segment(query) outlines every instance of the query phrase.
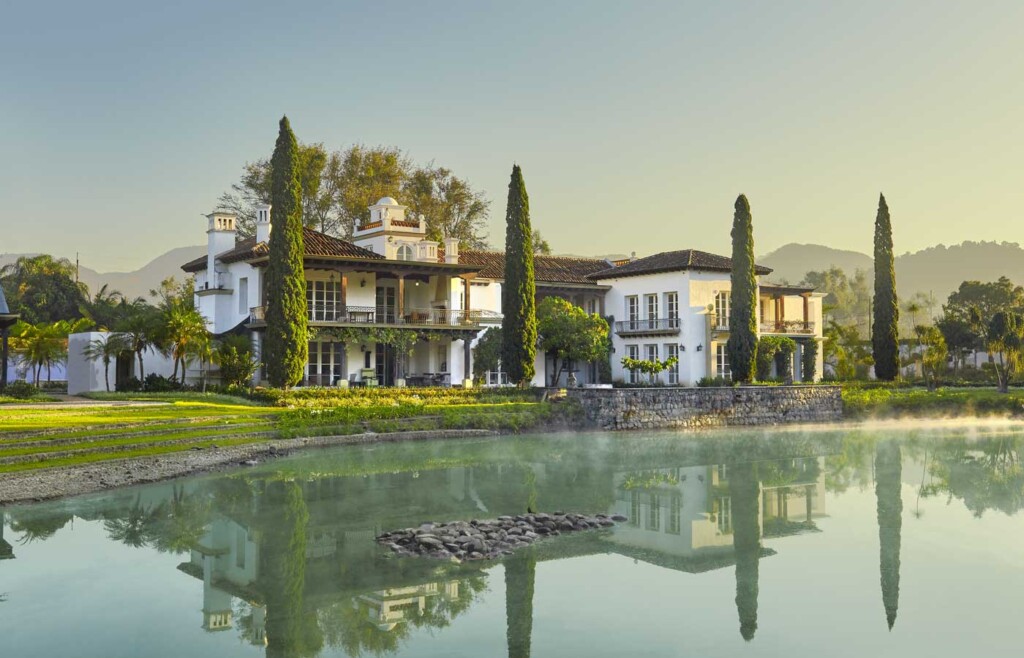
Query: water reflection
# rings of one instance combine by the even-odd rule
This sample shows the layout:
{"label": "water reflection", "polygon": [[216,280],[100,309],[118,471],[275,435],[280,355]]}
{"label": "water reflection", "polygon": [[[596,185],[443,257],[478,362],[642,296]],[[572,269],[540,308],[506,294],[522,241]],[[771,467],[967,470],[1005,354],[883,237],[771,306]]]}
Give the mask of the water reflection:
{"label": "water reflection", "polygon": [[[645,439],[617,436],[389,446],[300,457],[240,473],[8,511],[0,526],[0,561],[51,538],[75,518],[101,523],[109,539],[130,547],[184,556],[178,571],[202,583],[201,629],[209,633],[234,633],[247,644],[261,646],[267,657],[316,656],[331,647],[353,656],[397,653],[418,629],[443,629],[471,609],[492,586],[494,569],[503,569],[507,656],[519,658],[531,655],[538,565],[556,559],[615,554],[661,568],[693,574],[732,568],[735,575],[735,612],[741,638],[756,642],[762,561],[784,548],[773,540],[820,532],[819,523],[826,515],[826,493],[873,486],[877,508],[880,590],[888,629],[896,623],[900,593],[903,461],[920,462],[927,479],[918,484],[918,495],[958,499],[977,516],[990,509],[1015,514],[1024,500],[1020,437],[1010,435],[936,441],[884,438],[863,432],[807,434],[791,433],[767,439],[761,436],[684,440],[674,436]],[[422,521],[518,514],[534,508],[625,514],[630,521],[611,530],[563,537],[540,543],[499,563],[454,563],[392,558],[372,541],[381,530],[418,525]]]}

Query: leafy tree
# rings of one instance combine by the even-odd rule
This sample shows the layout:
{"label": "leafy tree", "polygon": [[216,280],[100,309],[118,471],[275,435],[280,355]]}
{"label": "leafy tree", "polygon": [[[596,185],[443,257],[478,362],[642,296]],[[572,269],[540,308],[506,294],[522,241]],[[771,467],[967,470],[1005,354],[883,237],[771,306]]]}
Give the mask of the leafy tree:
{"label": "leafy tree", "polygon": [[308,325],[303,257],[304,249],[303,245],[301,191],[298,175],[298,146],[286,116],[280,120],[280,129],[271,164],[273,177],[271,200],[271,222],[274,227],[269,240],[269,261],[266,280],[268,301],[264,339],[264,358],[270,383],[276,387],[287,388],[301,381],[308,358]]}
{"label": "leafy tree", "polygon": [[793,339],[782,336],[763,336],[758,340],[756,355],[756,376],[758,380],[767,380],[771,378],[772,365],[774,365],[778,377],[784,380],[790,380],[792,376],[792,356],[796,350],[796,343]]}
{"label": "leafy tree", "polygon": [[532,228],[530,222],[528,197],[520,166],[514,165],[510,180],[506,216],[506,234],[504,283],[502,287],[503,338],[502,353],[502,362],[510,380],[522,387],[528,386],[534,375],[537,344],[536,291],[535,287],[532,239]]}
{"label": "leafy tree", "polygon": [[[482,248],[486,246],[482,233],[486,227],[490,202],[465,180],[457,177],[448,169],[430,164],[419,168],[400,150],[393,147],[354,145],[342,150],[327,151],[322,144],[299,145],[296,167],[301,188],[303,225],[331,235],[348,236],[367,218],[367,207],[386,195],[404,200],[414,215],[424,214],[430,238],[457,237],[464,248]],[[263,159],[245,165],[241,179],[220,197],[219,206],[237,214],[240,234],[248,236],[255,233],[256,205],[271,202],[271,161]]]}
{"label": "leafy tree", "polygon": [[998,383],[998,388],[1001,393],[1007,393],[1010,379],[1024,364],[1024,318],[1017,313],[1000,311],[993,315],[988,325],[987,338],[987,349],[992,356]]}
{"label": "leafy tree", "polygon": [[757,303],[757,284],[754,257],[752,219],[748,200],[742,193],[736,200],[732,232],[731,311],[729,318],[729,337],[726,344],[733,381],[747,384],[754,378],[757,343],[756,309]]}
{"label": "leafy tree", "polygon": [[466,180],[455,177],[450,170],[440,167],[427,166],[413,171],[404,186],[404,194],[413,213],[423,215],[427,221],[427,239],[439,241],[445,238],[459,238],[461,247],[478,249],[486,248],[486,243],[481,234],[486,226],[490,203],[481,192],[475,191]]}
{"label": "leafy tree", "polygon": [[899,310],[896,288],[891,222],[888,207],[883,195],[880,195],[878,211],[875,224],[874,245],[874,264],[875,272],[874,283],[872,340],[875,374],[878,379],[885,381],[893,381],[899,375],[899,359],[898,336]]}
{"label": "leafy tree", "polygon": [[482,333],[477,342],[473,355],[473,373],[475,378],[482,379],[488,371],[494,372],[500,370],[501,360],[501,353],[502,333],[500,327],[491,327]]}
{"label": "leafy tree", "polygon": [[944,307],[945,314],[961,319],[968,319],[973,308],[984,318],[990,318],[1000,311],[1011,311],[1024,314],[1024,287],[1016,285],[1004,276],[993,282],[982,282],[974,280],[962,282],[957,290],[950,294]]}
{"label": "leafy tree", "polygon": [[122,335],[115,333],[104,333],[99,337],[92,340],[83,348],[82,356],[89,361],[101,361],[104,369],[105,390],[110,393],[109,369],[112,361],[116,360],[120,355],[126,351],[126,345]]}
{"label": "leafy tree", "polygon": [[158,333],[158,341],[165,353],[173,359],[174,367],[171,379],[177,379],[180,366],[181,382],[184,383],[186,374],[186,365],[193,356],[202,357],[206,355],[209,344],[209,335],[204,318],[197,310],[176,302],[162,313],[160,327]]}
{"label": "leafy tree", "polygon": [[549,354],[555,359],[556,369],[552,376],[551,386],[557,386],[566,364],[587,363],[606,357],[608,350],[609,330],[608,323],[596,314],[588,314],[581,308],[559,297],[547,297],[537,307],[537,329],[540,349]]}
{"label": "leafy tree", "polygon": [[871,303],[870,283],[866,271],[857,269],[852,277],[848,277],[842,269],[834,266],[827,270],[807,272],[801,285],[811,287],[825,294],[823,301],[823,312],[827,320],[833,320],[840,324],[853,325],[867,337],[868,319]]}
{"label": "leafy tree", "polygon": [[219,367],[220,375],[223,383],[230,386],[243,387],[249,386],[259,366],[253,355],[250,342],[245,336],[226,336],[220,340],[216,350],[214,359]]}
{"label": "leafy tree", "polygon": [[86,298],[80,306],[81,315],[91,321],[99,331],[111,331],[118,325],[124,322],[127,318],[136,308],[146,305],[146,301],[140,297],[130,301],[119,291],[112,289],[105,283],[91,298]]}
{"label": "leafy tree", "polygon": [[929,389],[934,391],[937,386],[939,374],[945,369],[948,358],[948,350],[943,334],[937,327],[919,325],[915,329],[918,344],[923,348],[920,355],[924,377]]}
{"label": "leafy tree", "polygon": [[149,291],[150,295],[155,298],[159,307],[165,310],[173,306],[180,306],[191,309],[195,307],[194,298],[195,300],[194,280],[191,276],[179,281],[174,277],[169,277],[161,281],[160,287]]}
{"label": "leafy tree", "polygon": [[872,361],[869,345],[860,335],[856,326],[852,325],[841,325],[832,320],[826,327],[824,333],[825,340],[823,344],[825,361],[831,367],[837,379],[846,380],[865,377]]}
{"label": "leafy tree", "polygon": [[126,318],[121,321],[115,326],[115,330],[122,336],[127,352],[131,353],[138,362],[138,379],[145,380],[144,357],[145,352],[158,346],[159,338],[161,331],[161,315],[157,308],[146,305],[142,305],[133,308]]}
{"label": "leafy tree", "polygon": [[949,351],[953,358],[954,369],[963,366],[967,357],[981,346],[981,336],[974,323],[967,319],[963,319],[947,313],[937,320],[935,326],[941,333]]}
{"label": "leafy tree", "polygon": [[76,266],[66,259],[56,259],[48,255],[20,256],[15,262],[0,268],[0,283],[3,287],[11,312],[20,314],[23,321],[29,324],[52,323],[61,320],[73,320],[82,317],[79,306],[87,298],[85,285],[76,282]]}
{"label": "leafy tree", "polygon": [[539,230],[535,229],[533,231],[532,240],[534,253],[540,255],[552,255],[552,248],[546,239],[544,239]]}

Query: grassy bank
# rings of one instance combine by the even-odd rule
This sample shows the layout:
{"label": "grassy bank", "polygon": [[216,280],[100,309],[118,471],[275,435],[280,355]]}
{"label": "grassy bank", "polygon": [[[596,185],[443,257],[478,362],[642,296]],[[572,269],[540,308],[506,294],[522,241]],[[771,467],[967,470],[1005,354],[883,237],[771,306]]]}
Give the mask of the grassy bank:
{"label": "grassy bank", "polygon": [[878,418],[927,417],[935,418],[948,417],[997,416],[1024,417],[1024,390],[1015,389],[1006,394],[1001,394],[994,388],[942,388],[932,391],[922,388],[894,387],[866,387],[849,385],[842,388],[844,416],[851,419]]}
{"label": "grassy bank", "polygon": [[541,402],[526,394],[418,389],[414,392],[392,389],[387,391],[318,393],[314,391],[292,392],[261,402],[232,396],[195,394],[103,394],[92,397],[102,400],[165,402],[161,404],[126,406],[81,406],[54,408],[0,408],[0,473],[10,473],[292,438],[377,432],[449,429],[486,429],[514,432],[551,425],[566,426],[578,416],[578,408],[572,403]]}

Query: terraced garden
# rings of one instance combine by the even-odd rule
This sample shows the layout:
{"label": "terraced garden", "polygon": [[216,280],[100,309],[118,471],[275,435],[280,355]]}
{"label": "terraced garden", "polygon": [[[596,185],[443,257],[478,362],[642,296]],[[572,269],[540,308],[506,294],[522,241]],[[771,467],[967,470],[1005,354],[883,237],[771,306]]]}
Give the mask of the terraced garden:
{"label": "terraced garden", "polygon": [[334,399],[325,406],[292,406],[254,405],[250,401],[219,396],[205,401],[196,397],[158,397],[128,405],[45,407],[0,408],[0,473],[13,473],[159,455],[187,451],[229,447],[273,440],[377,432],[453,429],[487,429],[510,431],[536,428],[545,424],[564,423],[573,411],[569,405],[525,400],[521,397],[436,396],[414,399],[403,393],[389,398],[382,395]]}

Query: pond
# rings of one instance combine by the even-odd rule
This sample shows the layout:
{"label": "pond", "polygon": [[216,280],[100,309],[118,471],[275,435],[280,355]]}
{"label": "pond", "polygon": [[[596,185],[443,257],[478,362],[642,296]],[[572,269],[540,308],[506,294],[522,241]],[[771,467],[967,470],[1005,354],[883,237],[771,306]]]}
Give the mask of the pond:
{"label": "pond", "polygon": [[[148,657],[366,656],[909,656],[1017,655],[1024,580],[1024,473],[1021,466],[1024,426],[1010,423],[931,424],[671,433],[589,433],[381,445],[306,452],[256,467],[44,504],[0,508],[0,647],[4,656]],[[629,520],[611,528],[549,538],[501,560],[458,563],[395,557],[373,540],[378,533],[427,522],[523,514],[528,510],[623,514]]]}

